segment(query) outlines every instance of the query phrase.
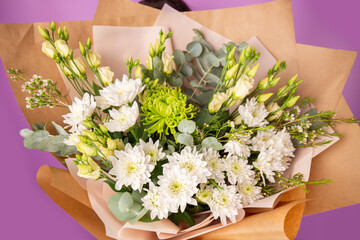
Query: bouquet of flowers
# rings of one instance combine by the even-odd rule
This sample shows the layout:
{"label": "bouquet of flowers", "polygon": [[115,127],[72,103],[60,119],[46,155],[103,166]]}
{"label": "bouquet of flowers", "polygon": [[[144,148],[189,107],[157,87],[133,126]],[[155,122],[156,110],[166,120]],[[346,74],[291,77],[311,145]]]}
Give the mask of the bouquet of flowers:
{"label": "bouquet of flowers", "polygon": [[[153,222],[168,219],[185,229],[196,224],[200,215],[209,214],[226,226],[228,219],[236,223],[240,211],[258,200],[294,187],[300,187],[306,191],[305,184],[324,184],[330,180],[306,181],[301,172],[290,176],[287,171],[295,155],[296,148],[313,147],[328,144],[333,136],[341,136],[332,130],[333,124],[343,122],[359,122],[355,119],[336,119],[333,111],[319,112],[311,103],[314,99],[306,98],[302,99],[295,93],[300,83],[296,75],[288,80],[286,84],[278,89],[279,73],[286,68],[285,62],[279,61],[268,72],[266,78],[255,84],[254,77],[259,67],[257,63],[260,53],[245,42],[238,44],[232,42],[224,44],[222,48],[214,50],[198,30],[194,30],[194,40],[187,45],[186,49],[176,50],[171,53],[165,52],[165,41],[171,37],[171,32],[160,31],[158,39],[151,45],[145,66],[131,57],[126,62],[128,71],[121,79],[114,79],[114,74],[109,66],[101,66],[101,57],[92,50],[90,38],[85,44],[79,43],[81,57],[76,58],[67,43],[69,36],[66,28],[57,28],[53,22],[49,29],[38,27],[44,40],[41,50],[56,62],[78,96],[70,103],[67,94],[58,90],[54,81],[35,75],[30,80],[26,80],[22,71],[13,68],[8,71],[12,79],[24,81],[23,90],[29,93],[27,108],[52,107],[68,107],[70,112],[63,116],[67,131],[57,123],[52,122],[59,135],[52,135],[46,130],[47,124],[36,123],[33,130],[25,129],[19,133],[25,138],[24,144],[27,148],[53,152],[60,156],[68,158],[67,163],[77,165],[77,176],[104,182],[111,187],[113,194],[108,200],[108,208],[118,220],[135,224],[139,222]],[[89,75],[90,70],[95,77],[94,81]]]}

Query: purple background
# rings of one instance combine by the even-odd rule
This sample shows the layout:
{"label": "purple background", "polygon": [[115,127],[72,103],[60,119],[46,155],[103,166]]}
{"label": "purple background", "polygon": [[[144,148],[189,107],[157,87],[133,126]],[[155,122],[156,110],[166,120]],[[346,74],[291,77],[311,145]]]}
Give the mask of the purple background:
{"label": "purple background", "polygon": [[[18,134],[18,130],[29,127],[16,102],[6,76],[5,71],[1,62],[0,67],[0,104],[1,114],[0,123],[2,134],[0,141],[2,152],[2,160],[6,166],[0,181],[1,196],[0,205],[1,219],[0,230],[2,239],[21,239],[25,238],[36,239],[95,239],[88,232],[52,201],[48,197],[36,183],[36,173],[39,167],[45,164],[61,167],[59,163],[48,153],[25,149],[22,144],[22,138]],[[360,22],[360,2],[356,0],[292,0],[297,42],[325,47],[360,51],[360,32],[358,26]],[[98,0],[60,0],[0,0],[0,23],[19,23],[28,22],[85,20],[92,19],[96,10]],[[319,239],[317,240],[354,239],[358,234],[358,216],[360,212],[360,204],[302,218],[302,224],[298,235],[296,239],[300,240]],[[360,96],[358,92],[360,88],[360,61],[358,56],[343,93],[355,116],[360,117]],[[242,6],[250,4],[267,2],[267,0],[186,0],[192,10],[200,10]]]}

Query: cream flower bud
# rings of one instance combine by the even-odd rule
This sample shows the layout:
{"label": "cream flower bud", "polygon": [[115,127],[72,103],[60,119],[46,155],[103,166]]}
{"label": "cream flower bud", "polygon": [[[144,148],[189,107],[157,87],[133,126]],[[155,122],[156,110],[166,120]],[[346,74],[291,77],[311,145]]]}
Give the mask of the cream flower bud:
{"label": "cream flower bud", "polygon": [[88,160],[88,164],[81,164],[77,165],[78,169],[77,175],[84,178],[87,178],[95,180],[99,178],[100,176],[100,168],[89,156]]}
{"label": "cream flower bud", "polygon": [[42,52],[43,52],[49,57],[53,59],[55,58],[56,52],[53,46],[50,42],[46,41],[45,40],[42,44]]}
{"label": "cream flower bud", "polygon": [[274,93],[264,93],[266,94],[261,94],[257,99],[258,102],[261,103],[259,102],[264,102],[268,100],[273,94]]}
{"label": "cream flower bud", "polygon": [[134,75],[136,79],[138,78],[142,80],[144,79],[144,73],[143,73],[141,68],[140,65],[137,65],[135,69]]}
{"label": "cream flower bud", "polygon": [[89,51],[89,54],[87,56],[87,60],[90,66],[96,68],[100,66],[101,60],[100,56],[96,53],[92,51]]}
{"label": "cream flower bud", "polygon": [[223,93],[216,93],[209,105],[208,108],[210,113],[214,113],[220,110],[221,107],[224,102],[226,102],[227,99],[228,101],[229,96],[227,94]]}
{"label": "cream flower bud", "polygon": [[234,124],[236,125],[240,125],[242,123],[242,119],[241,116],[237,116],[234,120]]}
{"label": "cream flower bud", "polygon": [[286,108],[292,107],[297,101],[298,100],[300,96],[294,96],[296,97],[292,97],[286,104]]}
{"label": "cream flower bud", "polygon": [[79,142],[76,146],[78,151],[82,153],[87,154],[89,156],[96,156],[97,154],[97,149],[96,151],[95,147],[91,147],[85,143],[83,142]]}
{"label": "cream flower bud", "polygon": [[258,69],[259,65],[259,63],[257,64],[246,73],[246,75],[250,77],[254,77]]}
{"label": "cream flower bud", "polygon": [[246,97],[249,93],[249,90],[253,87],[254,81],[254,79],[249,77],[245,75],[242,75],[238,81],[236,83],[234,87],[229,89],[232,92],[234,99],[242,99]]}
{"label": "cream flower bud", "polygon": [[231,79],[234,78],[234,77],[238,70],[239,66],[239,64],[236,64],[226,71],[224,80],[226,81]]}
{"label": "cream flower bud", "polygon": [[[282,115],[283,111],[283,110],[276,111],[280,108],[279,105],[275,102],[274,102],[270,104],[265,108],[267,109],[269,113],[274,113],[274,114],[267,118],[267,119],[269,122],[277,119]],[[273,112],[277,111],[276,113]]]}
{"label": "cream flower bud", "polygon": [[258,88],[261,89],[265,89],[268,85],[269,81],[268,77],[267,77],[263,79],[258,83]]}
{"label": "cream flower bud", "polygon": [[100,76],[102,81],[105,85],[109,85],[108,84],[113,82],[114,72],[112,72],[109,66],[104,66],[106,67],[99,67],[98,70]]}
{"label": "cream flower bud", "polygon": [[169,75],[170,74],[173,72],[174,61],[173,60],[174,56],[173,56],[169,54],[164,52],[162,56],[162,60],[164,65],[163,71],[165,71],[163,72]]}
{"label": "cream flower bud", "polygon": [[81,74],[85,74],[86,72],[86,66],[84,62],[82,61],[80,57],[77,58],[72,61],[70,61],[70,66],[73,71],[78,75],[80,76]]}
{"label": "cream flower bud", "polygon": [[147,56],[146,61],[147,68],[150,70],[153,70],[153,65],[151,56]]}
{"label": "cream flower bud", "polygon": [[61,55],[61,56],[66,57],[70,54],[71,50],[67,44],[66,41],[60,39],[55,41],[55,46],[57,50]]}

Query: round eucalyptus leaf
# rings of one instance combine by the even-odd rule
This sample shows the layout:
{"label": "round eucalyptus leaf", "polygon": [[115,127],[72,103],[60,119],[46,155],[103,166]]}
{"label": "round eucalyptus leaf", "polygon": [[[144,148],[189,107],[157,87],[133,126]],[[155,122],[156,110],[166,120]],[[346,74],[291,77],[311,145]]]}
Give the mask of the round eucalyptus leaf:
{"label": "round eucalyptus leaf", "polygon": [[181,87],[183,83],[183,80],[179,77],[175,76],[171,76],[169,79],[169,84],[172,86],[177,87]]}
{"label": "round eucalyptus leaf", "polygon": [[63,145],[62,147],[56,154],[59,156],[65,157],[70,156],[77,153],[77,149],[76,146],[72,146],[64,144]]}
{"label": "round eucalyptus leaf", "polygon": [[183,64],[181,69],[180,71],[184,76],[189,77],[193,75],[193,71],[191,67],[192,66],[190,66],[187,64]]}
{"label": "round eucalyptus leaf", "polygon": [[211,52],[207,52],[209,53],[206,53],[205,57],[207,61],[208,65],[208,66],[212,67],[210,66],[218,67],[220,66],[220,62],[216,55],[215,54]]}
{"label": "round eucalyptus leaf", "polygon": [[40,130],[35,132],[34,132],[27,136],[24,140],[24,146],[29,149],[37,149],[40,142],[42,140],[48,136],[49,136],[49,133],[45,130]]}
{"label": "round eucalyptus leaf", "polygon": [[185,51],[182,52],[185,54],[185,58],[186,62],[191,62],[193,58],[191,55],[192,54],[190,54]]}
{"label": "round eucalyptus leaf", "polygon": [[153,59],[153,65],[154,69],[161,70],[163,69],[163,63],[161,59],[157,56],[156,55]]}
{"label": "round eucalyptus leaf", "polygon": [[20,130],[19,134],[23,137],[25,138],[34,132],[35,131],[33,131],[29,129],[23,129],[21,130]]}
{"label": "round eucalyptus leaf", "polygon": [[134,202],[132,197],[129,192],[124,192],[120,198],[118,202],[118,207],[121,212],[125,212],[129,211],[129,210],[132,206]]}
{"label": "round eucalyptus leaf", "polygon": [[198,88],[203,87],[202,84],[201,86],[197,80],[191,80],[190,83],[191,86],[194,87]]}
{"label": "round eucalyptus leaf", "polygon": [[205,75],[207,76],[203,77],[206,78],[204,79],[210,82],[216,83],[217,84],[220,80],[220,78],[214,74],[213,73],[209,73]]}
{"label": "round eucalyptus leaf", "polygon": [[48,136],[42,139],[39,143],[37,147],[40,151],[55,152],[56,152],[60,151],[65,144],[62,142],[69,137],[62,135],[58,135],[56,136]]}
{"label": "round eucalyptus leaf", "polygon": [[176,138],[179,143],[189,146],[192,146],[193,144],[193,137],[189,134],[183,133],[181,133],[177,135]]}
{"label": "round eucalyptus leaf", "polygon": [[128,222],[133,225],[134,224],[140,220],[148,211],[146,208],[142,208],[138,215],[133,219]]}
{"label": "round eucalyptus leaf", "polygon": [[220,49],[218,49],[215,53],[216,57],[220,60],[221,65],[224,66],[225,64],[226,58],[226,54],[221,47]]}
{"label": "round eucalyptus leaf", "polygon": [[64,128],[57,124],[53,121],[52,122],[52,123],[56,130],[59,135],[63,135],[67,136],[69,135],[64,129]]}
{"label": "round eucalyptus leaf", "polygon": [[204,139],[201,144],[204,147],[209,148],[213,148],[213,149],[218,151],[222,149],[223,147],[221,143],[219,142],[218,141],[215,137],[208,137]]}
{"label": "round eucalyptus leaf", "polygon": [[178,65],[182,65],[181,64],[185,63],[186,59],[185,61],[185,56],[183,51],[177,49],[173,51],[174,60],[173,58],[174,62]]}
{"label": "round eucalyptus leaf", "polygon": [[143,191],[144,192],[140,192],[136,190],[137,191],[133,191],[131,194],[133,201],[140,203],[142,203],[141,198],[142,198],[147,194]]}
{"label": "round eucalyptus leaf", "polygon": [[190,134],[194,132],[196,128],[196,126],[195,122],[191,120],[184,119],[180,121],[178,125],[178,128],[180,132]]}
{"label": "round eucalyptus leaf", "polygon": [[116,193],[109,198],[108,201],[108,207],[115,217],[121,221],[128,221],[136,217],[137,215],[136,213],[132,212],[122,212],[119,210],[118,203],[120,200],[120,199],[124,193],[119,192],[121,193]]}
{"label": "round eucalyptus leaf", "polygon": [[158,79],[160,85],[161,84],[162,84],[164,79],[164,75],[163,72],[157,69],[155,69],[153,73],[154,79]]}
{"label": "round eucalyptus leaf", "polygon": [[169,152],[171,153],[175,152],[175,147],[174,146],[169,144],[168,147]]}
{"label": "round eucalyptus leaf", "polygon": [[247,42],[241,42],[238,47],[239,47],[240,53],[243,49],[247,49],[249,45]]}
{"label": "round eucalyptus leaf", "polygon": [[230,44],[230,47],[231,45],[230,50],[234,48],[235,47],[237,47],[236,43],[232,42],[228,42],[230,43],[225,44],[224,43],[222,47],[224,52],[226,53],[227,52],[227,48]]}
{"label": "round eucalyptus leaf", "polygon": [[199,42],[193,41],[188,44],[186,48],[193,57],[199,57],[203,51],[203,47],[202,46]]}

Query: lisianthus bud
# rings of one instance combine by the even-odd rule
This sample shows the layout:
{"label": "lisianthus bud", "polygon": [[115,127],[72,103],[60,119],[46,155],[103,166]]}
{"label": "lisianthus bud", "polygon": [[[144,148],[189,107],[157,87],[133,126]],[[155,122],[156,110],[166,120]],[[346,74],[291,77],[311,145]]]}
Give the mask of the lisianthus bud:
{"label": "lisianthus bud", "polygon": [[224,102],[226,102],[227,99],[228,101],[229,96],[227,94],[223,93],[216,93],[209,105],[208,108],[210,113],[214,113],[220,110],[221,107]]}
{"label": "lisianthus bud", "polygon": [[279,105],[275,102],[274,102],[270,104],[265,108],[267,109],[269,113],[273,113],[274,114],[267,118],[267,119],[269,122],[277,119],[282,115],[283,111],[283,110],[276,111],[280,108]]}
{"label": "lisianthus bud", "polygon": [[174,61],[173,60],[174,56],[170,55],[169,54],[164,52],[162,55],[162,60],[164,65],[163,70],[163,72],[169,75],[170,74],[173,72]]}
{"label": "lisianthus bud", "polygon": [[239,57],[239,60],[238,60],[240,64],[243,64],[245,60],[245,57],[246,49],[243,49]]}
{"label": "lisianthus bud", "polygon": [[268,78],[265,78],[261,80],[258,84],[258,88],[261,89],[265,89],[268,85],[269,81]]}
{"label": "lisianthus bud", "polygon": [[39,31],[42,37],[47,40],[49,39],[49,34],[47,30],[42,28],[41,26],[38,26]]}
{"label": "lisianthus bud", "polygon": [[86,66],[84,62],[82,61],[80,57],[77,58],[72,61],[70,61],[70,66],[73,71],[78,75],[80,76],[81,75],[86,73]]}
{"label": "lisianthus bud", "polygon": [[87,161],[88,161],[88,164],[78,164],[78,170],[77,175],[84,178],[87,178],[95,180],[99,178],[100,176],[100,167],[89,157]]}
{"label": "lisianthus bud", "polygon": [[84,47],[80,41],[79,42],[79,46],[80,52],[84,57],[86,55],[86,51]]}
{"label": "lisianthus bud", "polygon": [[53,31],[57,30],[56,29],[55,23],[52,21],[50,25],[50,29]]}
{"label": "lisianthus bud", "polygon": [[270,87],[273,87],[274,86],[279,82],[280,78],[279,76],[278,78],[270,80]]}
{"label": "lisianthus bud", "polygon": [[155,54],[154,49],[152,44],[150,42],[149,52],[149,54],[152,58]]}
{"label": "lisianthus bud", "polygon": [[82,153],[84,153],[88,155],[89,156],[95,156],[97,155],[97,151],[95,147],[91,147],[87,144],[84,142],[79,142],[76,146],[78,151]]}
{"label": "lisianthus bud", "polygon": [[144,76],[144,73],[143,73],[141,68],[140,65],[137,65],[135,69],[135,71],[134,75],[136,79],[140,78],[139,79],[143,80]]}
{"label": "lisianthus bud", "polygon": [[100,56],[96,53],[92,51],[89,51],[89,54],[87,56],[87,60],[90,66],[96,68],[100,66],[101,60]]}
{"label": "lisianthus bud", "polygon": [[66,57],[70,54],[71,50],[67,44],[66,41],[65,41],[61,39],[55,41],[55,46],[57,50],[61,55],[61,56]]}
{"label": "lisianthus bud", "polygon": [[287,85],[289,86],[293,85],[298,75],[297,74],[295,75],[291,78],[288,80]]}
{"label": "lisianthus bud", "polygon": [[155,54],[157,54],[159,50],[159,45],[160,47],[158,40],[156,40],[154,46],[154,50]]}
{"label": "lisianthus bud", "polygon": [[257,99],[258,102],[264,102],[268,100],[273,94],[274,93],[268,93],[260,95]]}
{"label": "lisianthus bud", "polygon": [[83,134],[86,136],[87,136],[91,139],[96,141],[97,139],[97,135],[93,132],[85,130],[83,130]]}
{"label": "lisianthus bud", "polygon": [[113,139],[109,138],[107,140],[107,145],[109,150],[113,150],[117,149],[117,144]]}
{"label": "lisianthus bud", "polygon": [[236,83],[234,87],[229,89],[228,91],[231,91],[234,98],[235,99],[242,99],[246,97],[249,93],[249,90],[253,87],[254,81],[254,79],[249,77],[245,75],[242,75],[238,81]]}
{"label": "lisianthus bud", "polygon": [[147,67],[149,70],[153,70],[153,65],[151,56],[149,55],[148,57],[147,55],[146,62]]}
{"label": "lisianthus bud", "polygon": [[43,52],[49,57],[53,59],[55,58],[56,52],[54,48],[50,42],[46,41],[45,40],[42,44],[42,52]]}
{"label": "lisianthus bud", "polygon": [[246,73],[246,75],[250,77],[254,77],[258,69],[259,65],[259,63],[257,64]]}
{"label": "lisianthus bud", "polygon": [[297,101],[298,100],[300,96],[294,96],[296,97],[292,97],[286,104],[286,108],[292,107]]}
{"label": "lisianthus bud", "polygon": [[234,78],[234,77],[238,70],[239,66],[239,64],[236,64],[226,71],[224,80],[227,81],[233,78]]}
{"label": "lisianthus bud", "polygon": [[102,81],[105,85],[109,85],[107,84],[112,83],[114,75],[114,72],[112,72],[109,66],[104,66],[106,67],[99,67],[98,70],[100,76]]}

